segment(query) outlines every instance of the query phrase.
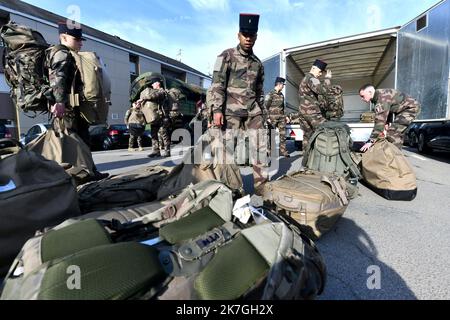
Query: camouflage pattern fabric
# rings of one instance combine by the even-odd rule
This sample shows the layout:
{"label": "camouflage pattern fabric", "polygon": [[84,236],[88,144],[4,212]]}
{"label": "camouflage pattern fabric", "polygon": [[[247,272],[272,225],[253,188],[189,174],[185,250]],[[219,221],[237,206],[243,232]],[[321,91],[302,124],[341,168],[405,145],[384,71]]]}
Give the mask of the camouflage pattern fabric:
{"label": "camouflage pattern fabric", "polygon": [[135,148],[134,147],[136,139],[137,141],[138,148],[142,148],[142,135],[134,135],[130,133],[129,144],[129,149]]}
{"label": "camouflage pattern fabric", "polygon": [[141,92],[140,97],[144,102],[142,109],[147,122],[151,124],[151,135],[153,152],[155,153],[161,150],[169,150],[170,146],[170,137],[167,128],[167,117],[165,117],[167,104],[166,100],[167,98],[167,94],[165,90],[161,88],[159,89],[147,88]]}
{"label": "camouflage pattern fabric", "polygon": [[241,138],[242,131],[245,131],[249,141],[250,163],[253,167],[254,187],[257,188],[266,182],[268,178],[264,168],[264,165],[268,162],[267,155],[267,132],[264,128],[264,124],[262,115],[256,115],[258,116],[245,118],[240,117],[226,116],[226,132],[225,136],[226,144],[225,151],[226,149],[226,159],[234,159],[235,150],[237,143],[237,139]]}
{"label": "camouflage pattern fabric", "polygon": [[332,85],[326,95],[319,95],[319,101],[323,109],[323,113],[324,117],[328,120],[334,121],[338,121],[344,114],[344,110],[343,91],[341,86],[337,85]]}
{"label": "camouflage pattern fabric", "polygon": [[375,140],[381,137],[381,135],[384,131],[386,123],[387,124],[391,114],[395,116],[395,120],[391,123],[387,132],[386,139],[401,149],[404,138],[404,133],[409,124],[417,117],[420,112],[421,106],[416,100],[405,94],[393,89],[377,89],[372,100],[375,105],[375,124],[370,139]]}
{"label": "camouflage pattern fabric", "polygon": [[49,79],[51,90],[50,106],[56,103],[64,103],[66,108],[65,114],[63,118],[65,127],[71,132],[78,134],[87,145],[90,146],[89,124],[82,116],[78,106],[72,105],[69,97],[73,86],[76,93],[82,92],[82,84],[81,79],[78,73],[75,61],[70,51],[70,49],[63,45],[57,45],[47,49],[47,55],[46,66],[48,67],[49,75]]}
{"label": "camouflage pattern fabric", "polygon": [[249,138],[251,162],[253,166],[254,185],[255,189],[260,188],[267,180],[267,173],[265,173],[264,166],[267,162],[267,144],[262,140],[267,138],[267,133],[264,129],[263,111],[264,105],[264,95],[263,91],[264,73],[263,65],[253,52],[247,53],[239,45],[235,48],[227,49],[218,56],[214,67],[213,82],[207,93],[206,101],[207,109],[215,113],[225,113],[225,125],[227,130],[225,135],[227,159],[234,159],[237,137],[239,136],[240,130],[245,130]]}
{"label": "camouflage pattern fabric", "polygon": [[264,69],[262,64],[258,58],[252,53],[247,53],[238,46],[235,48],[227,49],[218,56],[214,67],[213,82],[207,93],[207,98],[206,103],[208,107],[214,113],[224,113],[224,115],[241,117],[254,116],[262,114],[262,108],[264,104],[263,84],[264,80]]}
{"label": "camouflage pattern fabric", "polygon": [[169,116],[170,117],[172,126],[171,127],[171,131],[178,129],[184,128],[183,114],[181,112],[177,111],[170,111]]}
{"label": "camouflage pattern fabric", "polygon": [[269,117],[272,116],[284,116],[284,96],[282,92],[278,92],[274,89],[267,94],[265,98],[265,102],[264,103],[266,112]]}
{"label": "camouflage pattern fabric", "polygon": [[269,119],[271,123],[271,129],[276,130],[278,127],[280,139],[280,154],[284,155],[288,154],[286,147],[286,127],[284,111],[284,96],[282,92],[277,92],[276,90],[272,90],[265,98],[265,109]]}
{"label": "camouflage pattern fabric", "polygon": [[315,77],[311,73],[307,73],[300,84],[298,93],[299,97],[299,119],[301,128],[304,134],[303,143],[303,150],[306,150],[309,139],[316,128],[322,123],[326,121],[322,114],[321,108],[321,104],[319,100],[319,95],[326,95],[331,85],[331,80],[326,78],[323,84]]}

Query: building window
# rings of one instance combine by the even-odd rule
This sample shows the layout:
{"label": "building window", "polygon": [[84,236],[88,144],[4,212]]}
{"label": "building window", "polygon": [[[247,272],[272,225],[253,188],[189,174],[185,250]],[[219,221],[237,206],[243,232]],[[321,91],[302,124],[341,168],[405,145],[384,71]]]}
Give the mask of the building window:
{"label": "building window", "polygon": [[416,20],[416,31],[418,32],[427,27],[427,15],[425,15]]}
{"label": "building window", "polygon": [[139,73],[139,57],[136,55],[130,54],[129,58],[130,66],[130,82],[132,82],[138,77]]}
{"label": "building window", "polygon": [[161,73],[163,76],[171,78],[180,80],[184,82],[186,82],[186,72],[180,71],[174,68],[170,68],[169,66],[161,66]]}
{"label": "building window", "polygon": [[119,117],[118,113],[112,113],[111,116],[112,120],[118,120],[119,118]]}

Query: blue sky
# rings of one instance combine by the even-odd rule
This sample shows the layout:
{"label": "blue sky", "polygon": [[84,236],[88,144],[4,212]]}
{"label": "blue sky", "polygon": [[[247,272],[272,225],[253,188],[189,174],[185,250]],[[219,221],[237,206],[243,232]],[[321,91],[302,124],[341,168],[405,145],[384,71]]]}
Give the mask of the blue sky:
{"label": "blue sky", "polygon": [[261,15],[257,42],[254,51],[260,59],[267,58],[285,48],[402,25],[414,18],[438,2],[438,0],[282,0],[129,0],[125,1],[85,0],[25,0],[27,2],[66,17],[73,17],[77,12],[72,8],[79,8],[80,19],[82,23],[181,61],[207,74],[212,70],[217,55],[227,48],[234,47],[237,43],[239,12],[257,13]]}

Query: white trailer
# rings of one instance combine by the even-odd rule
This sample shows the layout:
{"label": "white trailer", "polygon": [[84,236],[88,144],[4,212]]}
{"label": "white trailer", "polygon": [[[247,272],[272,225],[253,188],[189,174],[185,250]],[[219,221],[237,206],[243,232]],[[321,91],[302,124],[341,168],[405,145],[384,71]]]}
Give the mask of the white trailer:
{"label": "white trailer", "polygon": [[[305,74],[309,71],[315,59],[319,58],[327,62],[333,73],[332,83],[343,86],[345,111],[342,120],[351,127],[353,140],[361,143],[367,140],[373,127],[373,123],[360,123],[361,113],[372,111],[372,107],[360,99],[358,90],[363,84],[372,83],[378,88],[395,88],[416,98],[422,104],[422,112],[419,118],[421,123],[437,121],[448,128],[450,97],[449,91],[450,31],[450,0],[444,0],[401,27],[397,27],[285,49],[279,53],[263,60],[266,75],[264,87],[266,93],[272,89],[275,78],[281,76],[287,79],[284,91],[286,99],[286,114],[298,112],[298,87]],[[298,125],[288,125],[286,135],[298,141],[302,141],[302,134]],[[417,141],[420,133],[417,131]]]}

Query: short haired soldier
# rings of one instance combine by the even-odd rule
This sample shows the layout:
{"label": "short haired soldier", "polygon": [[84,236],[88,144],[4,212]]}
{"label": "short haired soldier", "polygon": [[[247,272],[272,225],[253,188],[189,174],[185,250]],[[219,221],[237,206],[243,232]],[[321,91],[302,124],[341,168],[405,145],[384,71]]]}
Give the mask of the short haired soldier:
{"label": "short haired soldier", "polygon": [[[392,89],[381,89],[375,90],[374,86],[370,84],[366,84],[360,88],[359,93],[362,100],[368,103],[374,103],[375,107],[375,125],[369,140],[360,150],[364,152],[368,150],[377,139],[381,137],[387,123],[389,126],[386,135],[386,139],[392,143],[400,149],[402,148],[405,131],[411,122],[414,121],[420,112],[421,107],[418,101],[407,95],[399,91]],[[389,124],[389,123],[392,116],[396,118]]]}
{"label": "short haired soldier", "polygon": [[[326,121],[321,110],[321,103],[319,99],[319,95],[325,95],[329,90],[331,86],[331,81],[332,75],[331,70],[326,70],[327,64],[317,58],[313,64],[309,73],[306,74],[299,86],[299,117],[301,129],[303,130],[303,150],[306,150],[310,138],[312,134],[319,125]],[[325,81],[322,84],[319,79],[326,69]]]}
{"label": "short haired soldier", "polygon": [[290,157],[288,152],[286,148],[286,122],[287,122],[284,110],[284,96],[282,92],[285,84],[285,78],[277,77],[275,81],[275,85],[274,89],[267,94],[265,98],[265,110],[268,117],[267,121],[274,130],[278,128],[280,137],[280,154],[287,158]]}
{"label": "short haired soldier", "polygon": [[[81,50],[84,39],[82,35],[82,28],[75,25],[68,26],[68,21],[58,22],[58,27],[60,44],[49,48],[46,60],[46,67],[48,68],[50,85],[51,89],[50,96],[50,111],[54,117],[59,118],[64,120],[64,124],[68,131],[76,133],[88,146],[90,145],[89,124],[82,116],[78,105],[73,105],[70,96],[73,85],[75,93],[82,92],[82,82],[78,72],[75,60],[70,51],[77,52]],[[95,176],[91,179],[98,180],[108,177],[108,173],[99,173],[94,165],[94,170]]]}
{"label": "short haired soldier", "polygon": [[[240,130],[247,130],[252,144],[268,137],[263,133],[264,127],[263,115],[264,101],[263,87],[264,75],[264,69],[262,63],[253,52],[253,48],[257,39],[259,15],[253,14],[240,14],[240,28],[238,34],[239,43],[237,47],[228,49],[222,52],[217,58],[214,68],[212,84],[207,93],[207,107],[213,112],[213,125],[221,127],[225,125],[227,132],[226,137],[230,140],[230,131],[235,140]],[[264,160],[252,154],[255,193],[262,194],[264,184],[267,180],[267,175],[264,171]],[[257,149],[260,155],[268,156],[265,143],[259,143]],[[227,150],[227,157],[234,153],[234,150]]]}

